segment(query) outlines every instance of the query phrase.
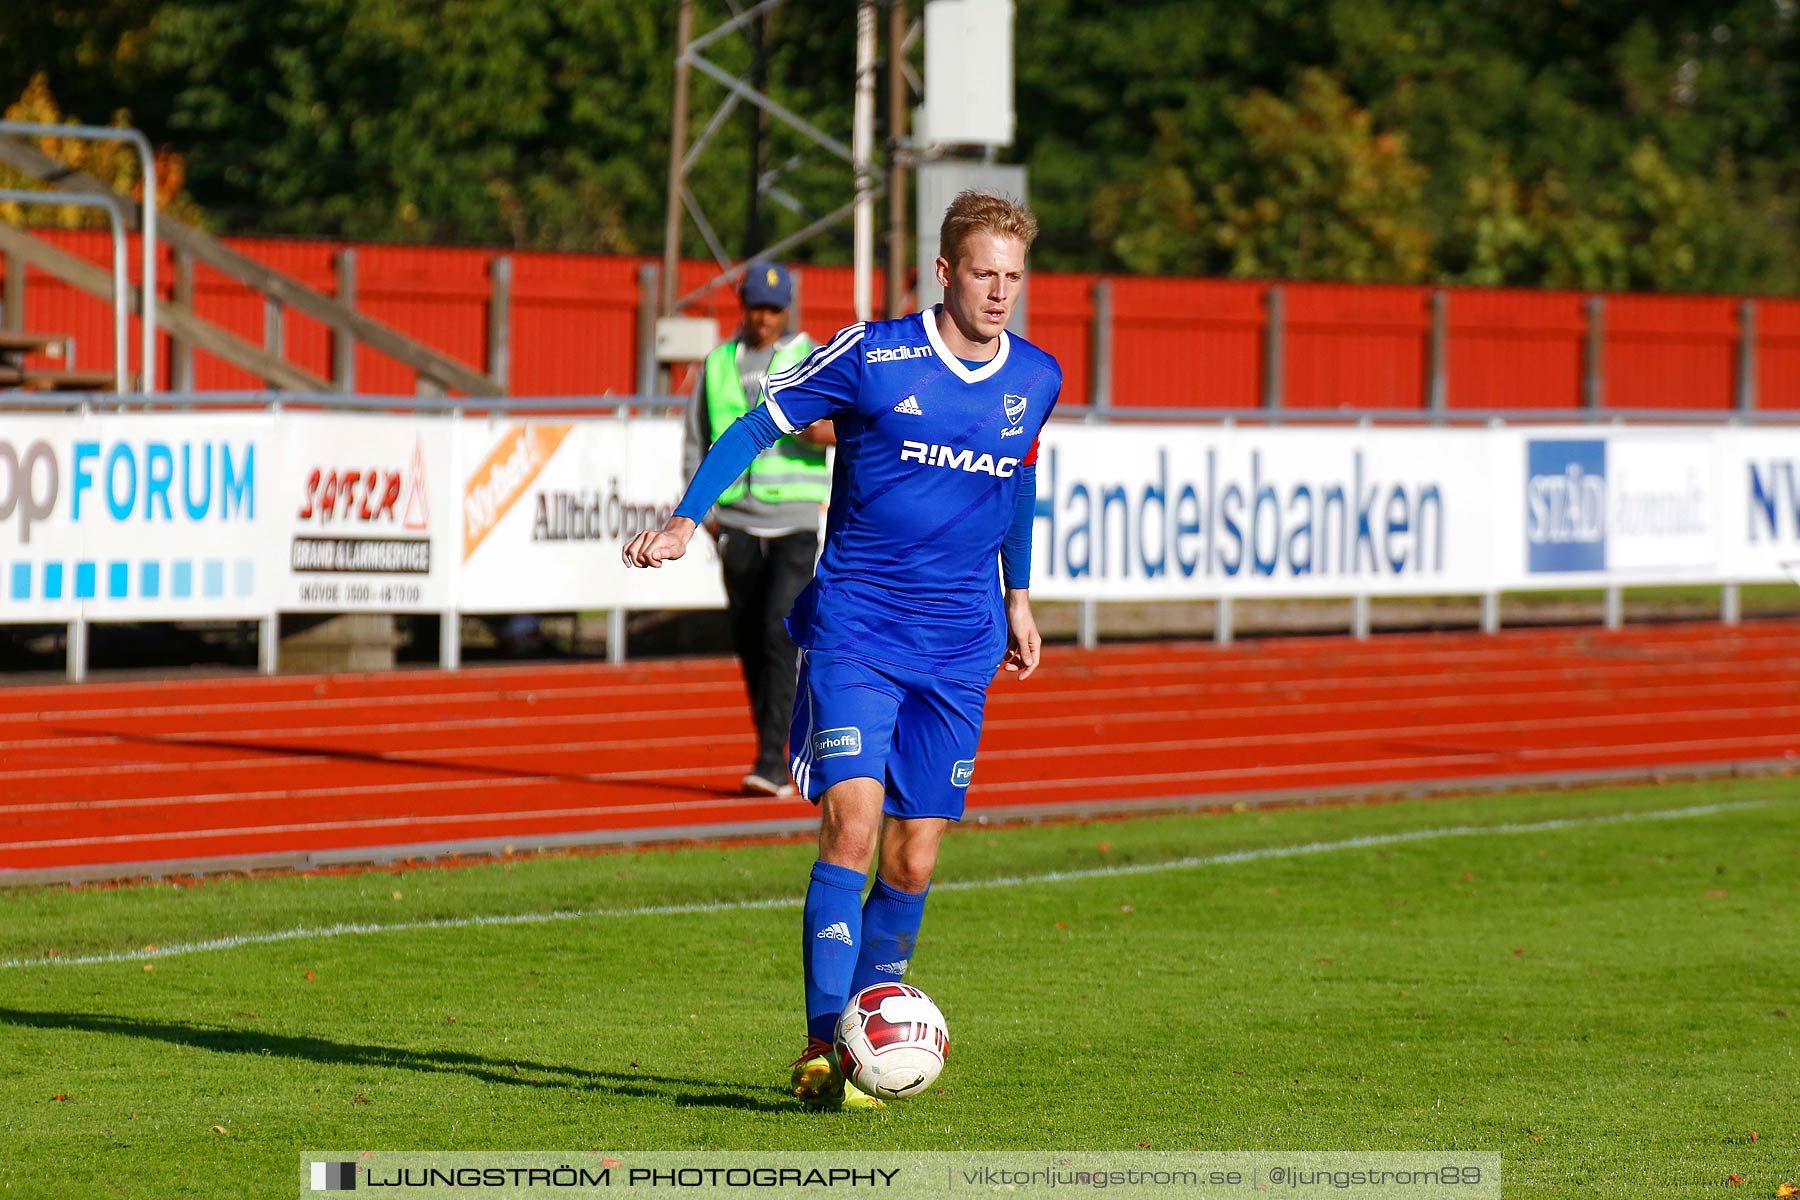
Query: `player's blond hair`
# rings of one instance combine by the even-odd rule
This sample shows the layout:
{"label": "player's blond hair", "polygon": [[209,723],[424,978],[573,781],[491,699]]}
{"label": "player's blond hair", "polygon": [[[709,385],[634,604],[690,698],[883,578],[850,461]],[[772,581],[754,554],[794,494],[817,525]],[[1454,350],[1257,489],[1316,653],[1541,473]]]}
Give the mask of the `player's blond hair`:
{"label": "player's blond hair", "polygon": [[969,188],[958,193],[947,208],[940,230],[940,256],[954,265],[968,238],[980,232],[1019,239],[1027,252],[1038,233],[1038,223],[1032,212],[1017,200],[995,193]]}

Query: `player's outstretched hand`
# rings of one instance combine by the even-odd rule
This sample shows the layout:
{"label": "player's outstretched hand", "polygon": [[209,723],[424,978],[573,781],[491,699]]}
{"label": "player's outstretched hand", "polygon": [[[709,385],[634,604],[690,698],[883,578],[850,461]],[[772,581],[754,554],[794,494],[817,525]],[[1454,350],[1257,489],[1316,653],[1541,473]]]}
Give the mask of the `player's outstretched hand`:
{"label": "player's outstretched hand", "polygon": [[1008,591],[1005,605],[1008,628],[1008,648],[1002,665],[1006,671],[1018,673],[1018,678],[1022,681],[1028,678],[1038,667],[1041,655],[1041,638],[1030,607],[1028,594],[1024,590]]}
{"label": "player's outstretched hand", "polygon": [[682,557],[696,528],[695,522],[683,517],[672,517],[662,530],[640,532],[623,548],[622,559],[627,567],[661,567],[664,562]]}

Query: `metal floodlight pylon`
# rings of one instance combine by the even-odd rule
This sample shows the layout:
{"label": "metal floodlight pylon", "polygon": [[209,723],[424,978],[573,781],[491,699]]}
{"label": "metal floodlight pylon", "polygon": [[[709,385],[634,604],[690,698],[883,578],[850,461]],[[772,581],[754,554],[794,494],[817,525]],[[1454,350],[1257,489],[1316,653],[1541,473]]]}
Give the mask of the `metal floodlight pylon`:
{"label": "metal floodlight pylon", "polygon": [[[720,287],[736,283],[750,260],[776,258],[850,218],[854,228],[855,302],[858,319],[870,318],[875,199],[901,184],[892,168],[889,183],[879,178],[874,161],[874,90],[876,67],[876,13],[879,6],[891,9],[890,30],[903,28],[905,0],[858,0],[854,130],[849,144],[824,131],[771,96],[745,75],[734,75],[706,56],[724,37],[753,30],[754,24],[788,0],[762,0],[739,11],[736,0],[730,0],[734,15],[706,33],[693,37],[693,0],[679,0],[674,99],[658,313],[666,318]],[[852,198],[787,236],[760,246],[736,263],[689,185],[689,176],[708,145],[741,103],[751,104],[852,168]],[[684,214],[692,219],[720,272],[688,293],[678,296],[677,277]],[[690,147],[687,142],[690,72],[696,70],[721,85],[727,92]],[[776,187],[781,175],[805,157],[805,150],[767,171],[756,171],[755,189],[804,216],[800,202]],[[906,40],[890,47],[890,77],[903,79]],[[900,270],[904,251],[894,252],[890,233],[890,272]],[[889,304],[894,304],[895,289],[890,281]],[[890,105],[890,112],[904,112],[903,106]]]}

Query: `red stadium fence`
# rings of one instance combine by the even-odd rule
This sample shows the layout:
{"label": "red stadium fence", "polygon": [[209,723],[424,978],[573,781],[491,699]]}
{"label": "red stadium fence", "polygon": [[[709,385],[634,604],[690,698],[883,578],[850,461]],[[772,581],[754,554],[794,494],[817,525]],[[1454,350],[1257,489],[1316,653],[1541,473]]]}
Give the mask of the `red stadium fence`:
{"label": "red stadium fence", "polygon": [[[1042,272],[1032,278],[1031,332],[1065,367],[1065,405],[1206,415],[1253,411],[1346,412],[1692,411],[1800,410],[1800,300],[1121,277]],[[484,373],[504,373],[509,394],[520,396],[644,395],[646,258],[234,237],[230,247],[329,295],[351,287],[357,309]],[[285,359],[327,378],[333,376],[332,331],[300,313],[273,311],[261,294],[202,265],[193,268],[193,302],[199,314],[260,345],[275,327]],[[22,313],[7,314],[8,326],[73,334],[84,367],[112,367],[108,306],[49,275],[5,260],[0,275],[23,272]],[[258,390],[263,380],[164,337],[158,385],[206,390]],[[849,268],[811,267],[804,270],[799,322],[818,336],[853,321]],[[353,387],[364,394],[408,394],[420,384],[413,370],[366,347],[357,348]],[[109,259],[105,234],[62,231],[45,238],[95,264]],[[733,295],[721,288],[696,310],[728,331],[738,319]],[[681,289],[697,287],[713,273],[709,263],[683,264]],[[167,295],[180,275],[171,252],[157,274]]]}

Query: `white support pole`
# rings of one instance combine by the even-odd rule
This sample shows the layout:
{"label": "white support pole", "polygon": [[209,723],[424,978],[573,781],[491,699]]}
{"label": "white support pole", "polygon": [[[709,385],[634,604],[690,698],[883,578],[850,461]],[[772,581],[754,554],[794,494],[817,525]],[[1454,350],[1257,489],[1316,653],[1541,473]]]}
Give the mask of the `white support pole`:
{"label": "white support pole", "polygon": [[1083,649],[1093,649],[1097,644],[1097,601],[1091,597],[1079,600],[1078,615],[1078,644]]}
{"label": "white support pole", "polygon": [[1741,592],[1739,583],[1731,582],[1723,585],[1721,596],[1721,621],[1727,625],[1737,625],[1741,619]]}
{"label": "white support pole", "polygon": [[87,679],[89,631],[87,619],[84,615],[78,615],[68,623],[66,645],[66,679],[72,683],[81,683]]}
{"label": "white support pole", "polygon": [[440,614],[440,640],[439,667],[444,670],[460,670],[461,645],[460,613],[453,608],[444,610]]}
{"label": "white support pole", "polygon": [[1604,627],[1610,630],[1620,629],[1624,622],[1623,589],[1615,584],[1605,589],[1604,598]]}
{"label": "white support pole", "polygon": [[1217,645],[1223,647],[1230,646],[1235,640],[1233,602],[1230,596],[1222,596],[1217,599],[1215,606],[1215,623],[1214,640]]}
{"label": "white support pole", "polygon": [[853,305],[857,321],[869,321],[872,317],[872,275],[874,258],[875,226],[873,195],[876,179],[874,156],[874,128],[876,72],[876,0],[859,0],[857,14],[856,72],[852,148],[855,193],[853,217]]}
{"label": "white support pole", "polygon": [[258,633],[259,669],[262,674],[269,675],[277,674],[279,669],[279,614],[272,613],[258,620]]}
{"label": "white support pole", "polygon": [[1368,594],[1360,594],[1353,597],[1351,631],[1354,638],[1365,641],[1371,634],[1371,602]]}
{"label": "white support pole", "polygon": [[1498,592],[1491,591],[1482,594],[1480,601],[1481,606],[1480,625],[1481,632],[1488,634],[1496,634],[1500,629],[1501,623],[1500,597]]}
{"label": "white support pole", "polygon": [[614,665],[622,665],[626,658],[627,614],[625,609],[616,607],[608,610],[607,619],[606,646],[608,663]]}

